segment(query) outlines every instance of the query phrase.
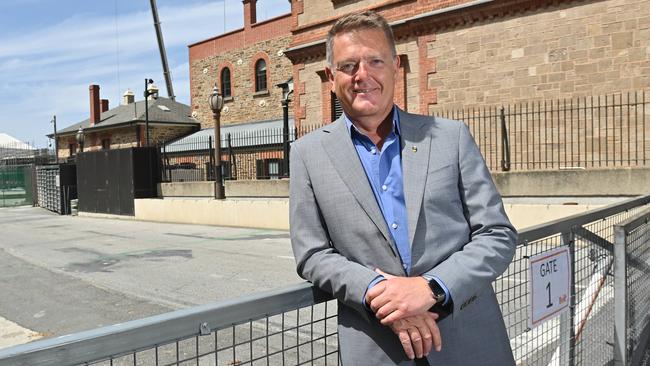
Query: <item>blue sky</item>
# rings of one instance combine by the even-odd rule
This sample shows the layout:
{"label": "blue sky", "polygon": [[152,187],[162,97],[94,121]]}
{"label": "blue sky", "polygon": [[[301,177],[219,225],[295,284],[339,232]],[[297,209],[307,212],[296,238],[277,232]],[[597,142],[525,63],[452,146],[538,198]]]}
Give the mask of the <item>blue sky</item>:
{"label": "blue sky", "polygon": [[[137,101],[142,99],[144,78],[153,78],[163,97],[167,95],[150,7],[149,0],[1,0],[0,5],[0,131],[39,147],[46,147],[48,142],[45,135],[52,132],[51,118],[57,115],[57,127],[62,128],[87,118],[89,113],[88,85],[99,84],[101,97],[110,101],[110,109],[118,105],[122,94],[128,88],[135,92]],[[189,104],[189,70],[187,45],[239,28],[243,27],[243,5],[241,0],[156,0],[177,101]],[[258,21],[290,12],[289,0],[258,0]]]}

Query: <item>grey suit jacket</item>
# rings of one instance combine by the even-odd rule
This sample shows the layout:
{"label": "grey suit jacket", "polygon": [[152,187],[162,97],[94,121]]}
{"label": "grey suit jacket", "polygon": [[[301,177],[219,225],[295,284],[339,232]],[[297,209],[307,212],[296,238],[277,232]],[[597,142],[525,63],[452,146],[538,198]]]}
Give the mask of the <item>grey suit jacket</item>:
{"label": "grey suit jacket", "polygon": [[[412,276],[427,274],[438,276],[449,289],[453,300],[453,314],[439,322],[443,344],[443,352],[429,354],[430,364],[459,365],[510,365],[514,363],[501,313],[491,283],[506,269],[515,252],[516,232],[505,214],[502,202],[483,159],[466,126],[460,122],[405,113],[400,110],[400,123],[404,187],[412,260]],[[341,359],[344,365],[412,364],[406,359],[397,337],[389,328],[382,326],[361,303],[369,283],[377,276],[373,269],[378,268],[395,275],[405,276],[398,253],[342,118],[334,122],[296,141],[291,148],[290,215],[291,240],[299,275],[339,299],[339,338]]]}

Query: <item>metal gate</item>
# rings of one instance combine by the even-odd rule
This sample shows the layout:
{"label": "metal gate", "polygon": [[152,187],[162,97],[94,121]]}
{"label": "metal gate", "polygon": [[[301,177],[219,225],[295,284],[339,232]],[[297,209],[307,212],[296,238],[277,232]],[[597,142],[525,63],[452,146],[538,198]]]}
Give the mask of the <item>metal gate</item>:
{"label": "metal gate", "polygon": [[149,198],[157,196],[156,184],[160,182],[160,170],[158,149],[154,147],[146,148],[137,148],[118,149],[80,153],[77,157],[78,190],[79,200],[79,211],[95,213],[122,215],[134,215],[134,198]]}
{"label": "metal gate", "polygon": [[77,198],[76,175],[76,167],[72,164],[61,164],[59,165],[50,165],[38,166],[36,169],[36,182],[38,202],[38,206],[63,215],[71,214],[71,208],[70,201]]}

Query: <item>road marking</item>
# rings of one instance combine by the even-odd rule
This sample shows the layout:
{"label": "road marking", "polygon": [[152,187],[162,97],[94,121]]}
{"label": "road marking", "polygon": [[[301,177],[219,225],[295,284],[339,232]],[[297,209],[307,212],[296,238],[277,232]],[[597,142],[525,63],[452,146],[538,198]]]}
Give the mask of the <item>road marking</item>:
{"label": "road marking", "polygon": [[276,258],[287,259],[294,260],[296,259],[292,256],[276,256]]}
{"label": "road marking", "polygon": [[44,335],[22,327],[4,318],[0,317],[0,349],[30,342],[43,337]]}

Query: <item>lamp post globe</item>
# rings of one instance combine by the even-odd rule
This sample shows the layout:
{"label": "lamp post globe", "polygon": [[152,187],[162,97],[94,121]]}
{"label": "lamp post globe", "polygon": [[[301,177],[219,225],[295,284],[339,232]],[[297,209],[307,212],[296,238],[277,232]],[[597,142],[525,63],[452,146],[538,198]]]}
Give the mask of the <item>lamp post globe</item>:
{"label": "lamp post globe", "polygon": [[79,148],[79,152],[83,152],[84,138],[84,134],[82,126],[81,128],[80,126],[76,134],[76,138]]}

